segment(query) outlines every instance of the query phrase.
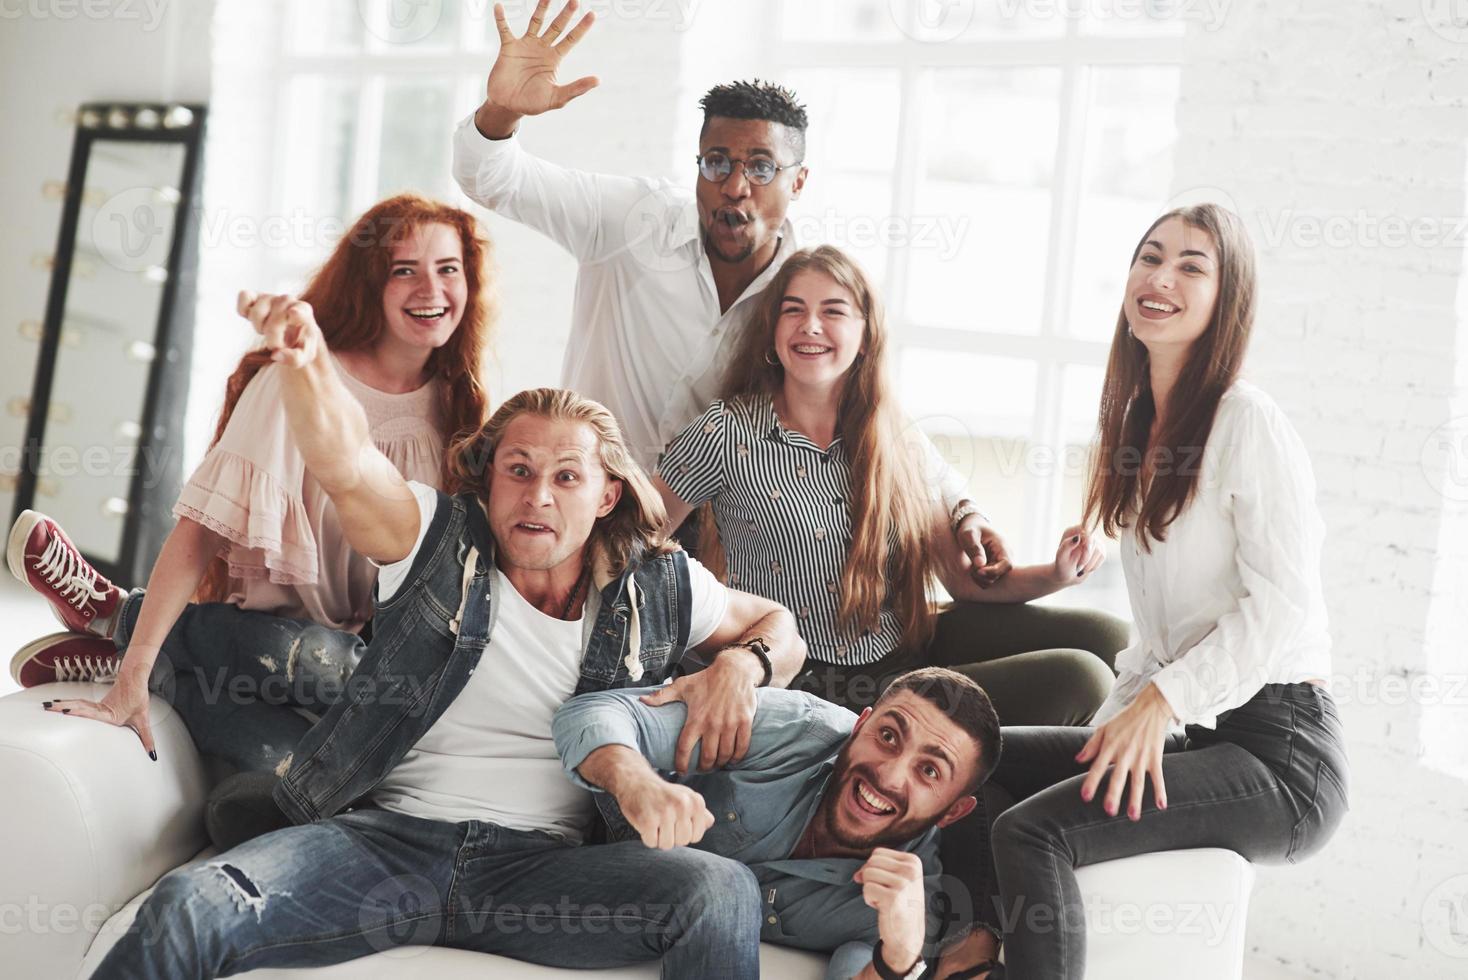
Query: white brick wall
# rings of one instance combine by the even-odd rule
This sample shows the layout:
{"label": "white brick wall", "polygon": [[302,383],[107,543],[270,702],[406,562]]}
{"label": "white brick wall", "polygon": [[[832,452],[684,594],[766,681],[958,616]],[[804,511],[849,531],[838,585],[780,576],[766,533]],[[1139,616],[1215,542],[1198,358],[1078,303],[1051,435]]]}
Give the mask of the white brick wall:
{"label": "white brick wall", "polygon": [[[1464,212],[1468,127],[1468,31],[1438,33],[1425,14],[1449,14],[1448,5],[1410,0],[1340,3],[1236,0],[1215,32],[1190,24],[1178,116],[1177,190],[1209,185],[1227,193],[1248,222],[1261,256],[1261,316],[1247,372],[1282,402],[1312,450],[1328,532],[1325,579],[1336,645],[1337,692],[1351,744],[1353,812],[1328,850],[1299,867],[1261,869],[1248,934],[1256,955],[1333,977],[1468,975],[1468,786],[1461,777],[1468,692],[1460,691],[1456,708],[1405,695],[1408,682],[1464,676],[1468,605],[1463,570],[1468,544],[1464,484],[1421,464],[1435,429],[1465,415],[1468,338],[1459,311],[1464,279],[1464,240],[1455,218]],[[1413,225],[1457,236],[1450,244],[1410,243]],[[1405,242],[1380,244],[1394,232]]]}

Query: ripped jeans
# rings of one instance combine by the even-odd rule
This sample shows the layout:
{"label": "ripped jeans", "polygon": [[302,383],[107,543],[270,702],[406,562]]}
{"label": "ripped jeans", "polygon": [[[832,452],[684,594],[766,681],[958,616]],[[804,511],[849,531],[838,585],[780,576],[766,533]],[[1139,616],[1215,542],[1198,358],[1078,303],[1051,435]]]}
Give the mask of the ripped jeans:
{"label": "ripped jeans", "polygon": [[616,844],[572,846],[544,832],[514,830],[480,820],[452,823],[366,808],[261,836],[205,862],[166,874],[93,975],[98,980],[202,980],[260,969],[325,966],[393,949],[402,976],[430,975],[432,966],[414,961],[415,947],[442,946],[496,954],[562,968],[606,968],[661,959],[664,980],[753,980],[759,976],[761,897],[755,874],[740,862],[692,848],[649,849],[639,840]]}
{"label": "ripped jeans", "polygon": [[[185,723],[201,755],[216,757],[240,771],[278,771],[313,722],[295,709],[321,714],[336,701],[367,647],[362,637],[306,621],[243,610],[228,602],[187,605],[163,643],[150,679],[150,688],[171,705]],[[140,588],[123,600],[113,640],[120,652],[126,653],[146,595]]]}

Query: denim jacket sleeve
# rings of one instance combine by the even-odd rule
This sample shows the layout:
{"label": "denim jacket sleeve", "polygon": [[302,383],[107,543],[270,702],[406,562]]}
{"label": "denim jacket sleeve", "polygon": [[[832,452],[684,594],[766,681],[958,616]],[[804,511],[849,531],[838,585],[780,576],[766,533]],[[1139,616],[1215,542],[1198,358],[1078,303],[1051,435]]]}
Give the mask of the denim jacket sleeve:
{"label": "denim jacket sleeve", "polygon": [[[672,771],[677,741],[687,717],[687,706],[679,701],[656,707],[644,704],[639,698],[658,689],[651,687],[592,692],[570,699],[556,712],[552,727],[557,750],[570,778],[579,785],[595,790],[577,774],[577,768],[595,749],[612,744],[624,745],[643,755],[655,770]],[[728,767],[772,772],[810,765],[812,753],[845,737],[857,718],[852,712],[805,693],[764,687],[757,692],[758,702],[748,750],[744,758]]]}

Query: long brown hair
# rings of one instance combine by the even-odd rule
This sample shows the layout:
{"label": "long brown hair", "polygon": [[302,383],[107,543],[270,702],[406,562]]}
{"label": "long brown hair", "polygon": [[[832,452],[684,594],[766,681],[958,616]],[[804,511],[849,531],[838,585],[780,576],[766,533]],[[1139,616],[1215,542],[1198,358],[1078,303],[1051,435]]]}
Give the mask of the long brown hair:
{"label": "long brown hair", "polygon": [[[1208,326],[1189,349],[1156,441],[1149,447],[1149,430],[1158,413],[1151,388],[1148,351],[1130,332],[1125,298],[1118,317],[1102,390],[1097,439],[1090,465],[1084,522],[1099,525],[1109,537],[1135,522],[1143,548],[1165,538],[1166,528],[1187,506],[1197,489],[1202,457],[1221,397],[1236,380],[1253,324],[1256,286],[1253,246],[1241,221],[1234,213],[1212,203],[1171,210],[1154,221],[1139,241],[1131,257],[1134,265],[1155,228],[1173,218],[1210,235],[1217,250],[1218,292]],[[1144,491],[1145,456],[1158,462]]]}
{"label": "long brown hair", "polygon": [[490,482],[486,474],[508,425],[517,417],[527,414],[556,421],[572,421],[588,424],[596,434],[600,461],[610,480],[621,481],[623,491],[613,510],[596,521],[588,542],[607,556],[612,574],[620,574],[629,565],[672,550],[662,529],[667,516],[661,497],[640,465],[631,456],[617,421],[608,409],[595,401],[567,389],[543,388],[523,390],[502,404],[479,430],[463,435],[450,446],[446,480],[448,493],[474,492],[483,503],[488,501]]}
{"label": "long brown hair", "polygon": [[[932,523],[920,470],[907,450],[906,423],[895,396],[888,369],[889,332],[881,299],[860,264],[835,247],[823,246],[796,252],[787,260],[764,291],[735,348],[722,387],[726,401],[756,395],[772,397],[783,388],[784,368],[764,356],[772,349],[784,296],[794,276],[809,270],[826,275],[851,294],[865,321],[864,350],[848,371],[838,409],[837,429],[852,465],[850,503],[853,535],[841,577],[838,627],[844,631],[877,630],[880,612],[889,599],[904,628],[903,646],[914,649],[926,644],[933,632],[933,611],[927,588],[934,564],[929,539]],[[710,514],[704,512],[700,555],[717,543]]]}
{"label": "long brown hair", "polygon": [[[424,225],[445,224],[457,230],[463,251],[467,299],[459,325],[446,343],[431,353],[426,368],[438,381],[438,408],[446,436],[444,470],[447,474],[454,440],[481,427],[488,407],[488,395],[479,374],[498,313],[497,295],[491,285],[493,248],[471,213],[409,193],[387,199],[366,210],[343,236],[325,262],[310,279],[300,298],[311,305],[328,349],[338,352],[374,348],[387,327],[382,298],[391,268],[392,249]],[[219,441],[244,390],[260,370],[271,363],[269,351],[254,350],[244,355],[227,382],[224,402],[210,447]],[[229,588],[227,566],[221,558],[212,563],[195,597],[197,601],[221,601]]]}

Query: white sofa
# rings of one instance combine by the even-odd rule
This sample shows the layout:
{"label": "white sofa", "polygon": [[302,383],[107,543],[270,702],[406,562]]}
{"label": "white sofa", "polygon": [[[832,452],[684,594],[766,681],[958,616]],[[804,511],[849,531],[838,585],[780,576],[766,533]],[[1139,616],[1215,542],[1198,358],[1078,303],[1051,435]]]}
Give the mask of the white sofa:
{"label": "white sofa", "polygon": [[[149,761],[131,732],[43,712],[41,701],[98,694],[84,685],[57,683],[0,697],[0,780],[5,800],[0,812],[0,973],[17,980],[88,977],[159,877],[171,869],[206,856],[202,813],[207,791],[204,769],[180,720],[157,699],[153,711],[159,762]],[[1195,980],[1241,977],[1245,921],[1253,871],[1249,864],[1231,852],[1211,849],[1154,854],[1093,866],[1079,872],[1090,920],[1087,975],[1092,979],[1174,977],[1183,969]],[[514,980],[588,977],[584,971],[566,971],[450,949],[420,948],[384,952],[351,963],[309,971],[254,971],[247,976],[263,978],[304,977],[320,980],[489,975]],[[765,944],[761,957],[765,977],[799,980],[824,977],[824,957]],[[598,977],[651,980],[659,975],[655,963],[635,968],[599,971]]]}

